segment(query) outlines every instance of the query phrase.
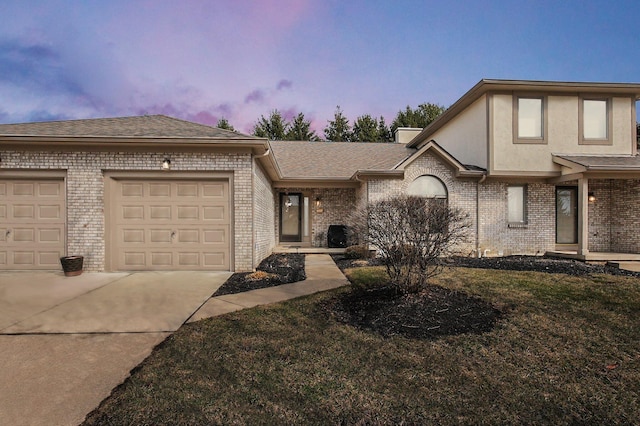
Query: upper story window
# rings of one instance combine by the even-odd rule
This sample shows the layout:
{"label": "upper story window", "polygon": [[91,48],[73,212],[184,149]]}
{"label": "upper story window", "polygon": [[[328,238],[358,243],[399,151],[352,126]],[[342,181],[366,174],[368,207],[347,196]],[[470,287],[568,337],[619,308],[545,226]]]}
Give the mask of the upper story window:
{"label": "upper story window", "polygon": [[610,136],[611,130],[611,118],[610,107],[611,103],[610,99],[602,98],[581,98],[579,115],[580,119],[580,144],[598,144],[609,145],[613,142]]}
{"label": "upper story window", "polygon": [[447,190],[443,182],[437,177],[430,175],[424,175],[417,178],[408,186],[407,193],[408,195],[429,198],[441,199],[446,200],[447,198]]}
{"label": "upper story window", "polygon": [[546,98],[542,96],[514,96],[513,129],[514,139],[514,143],[535,143],[539,144],[546,143]]}

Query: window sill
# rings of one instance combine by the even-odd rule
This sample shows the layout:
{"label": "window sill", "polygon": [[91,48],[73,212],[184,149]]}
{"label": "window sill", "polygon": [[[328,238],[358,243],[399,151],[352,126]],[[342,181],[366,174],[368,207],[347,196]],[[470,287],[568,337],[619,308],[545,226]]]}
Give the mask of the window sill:
{"label": "window sill", "polygon": [[528,228],[528,224],[526,223],[508,223],[508,228]]}

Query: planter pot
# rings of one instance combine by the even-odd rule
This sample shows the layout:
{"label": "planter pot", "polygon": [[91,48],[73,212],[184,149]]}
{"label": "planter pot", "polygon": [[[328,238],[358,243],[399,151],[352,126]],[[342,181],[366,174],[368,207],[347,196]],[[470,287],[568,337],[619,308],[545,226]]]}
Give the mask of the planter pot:
{"label": "planter pot", "polygon": [[67,256],[59,258],[64,272],[67,277],[80,275],[82,273],[83,265],[83,256]]}

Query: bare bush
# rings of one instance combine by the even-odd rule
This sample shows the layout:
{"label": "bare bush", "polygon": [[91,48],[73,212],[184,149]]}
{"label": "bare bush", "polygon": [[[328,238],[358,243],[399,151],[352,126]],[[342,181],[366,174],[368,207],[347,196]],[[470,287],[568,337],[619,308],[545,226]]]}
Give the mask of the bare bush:
{"label": "bare bush", "polygon": [[410,196],[399,196],[370,203],[366,207],[358,210],[351,215],[351,231],[359,240],[369,244],[376,248],[393,284],[403,293],[419,291],[425,287],[429,279],[440,272],[442,265],[441,258],[453,254],[458,245],[467,241],[470,226],[468,214],[459,209],[450,207],[442,200]]}

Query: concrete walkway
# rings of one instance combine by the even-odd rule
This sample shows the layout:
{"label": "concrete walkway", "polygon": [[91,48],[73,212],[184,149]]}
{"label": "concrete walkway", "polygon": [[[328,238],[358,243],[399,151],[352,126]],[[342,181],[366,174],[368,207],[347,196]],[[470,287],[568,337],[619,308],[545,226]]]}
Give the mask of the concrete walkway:
{"label": "concrete walkway", "polygon": [[119,384],[125,380],[131,370],[149,356],[154,347],[185,323],[259,305],[277,302],[349,284],[328,255],[308,254],[306,258],[307,281],[213,298],[209,298],[228,277],[230,273],[184,272],[159,272],[104,274],[88,274],[67,278],[60,273],[0,273],[0,411],[0,423],[15,425],[77,425]]}
{"label": "concrete walkway", "polygon": [[188,322],[194,321],[260,305],[275,303],[347,285],[348,281],[328,254],[306,254],[305,259],[305,271],[308,278],[304,281],[240,293],[214,297],[210,299],[190,318]]}

